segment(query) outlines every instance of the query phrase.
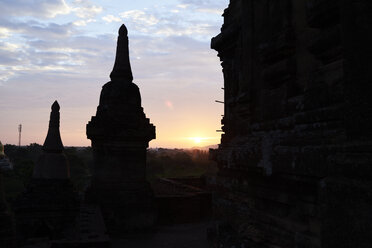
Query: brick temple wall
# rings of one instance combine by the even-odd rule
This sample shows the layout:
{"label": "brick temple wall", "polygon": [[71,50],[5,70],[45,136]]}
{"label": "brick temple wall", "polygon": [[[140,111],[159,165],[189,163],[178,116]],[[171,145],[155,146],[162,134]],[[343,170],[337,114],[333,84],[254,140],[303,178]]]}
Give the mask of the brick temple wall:
{"label": "brick temple wall", "polygon": [[236,244],[248,247],[370,247],[372,243],[372,41],[372,2],[368,0],[232,0],[224,13],[224,24],[219,35],[212,39],[212,48],[218,51],[224,75],[224,116],[221,122],[224,133],[219,148],[211,152],[211,157],[218,163],[219,171],[216,183],[218,188],[214,201],[216,216],[230,224],[236,235]]}

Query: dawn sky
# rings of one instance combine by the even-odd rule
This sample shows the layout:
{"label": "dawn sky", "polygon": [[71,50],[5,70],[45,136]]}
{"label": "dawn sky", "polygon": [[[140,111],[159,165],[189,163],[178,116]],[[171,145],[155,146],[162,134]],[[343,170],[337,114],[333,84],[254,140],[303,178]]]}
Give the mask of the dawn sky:
{"label": "dawn sky", "polygon": [[116,48],[117,31],[121,24],[125,23],[129,32],[129,47],[134,82],[139,86],[142,98],[142,105],[147,116],[156,127],[157,139],[150,142],[150,147],[183,147],[202,146],[219,143],[220,134],[215,131],[221,127],[220,121],[224,106],[213,101],[223,99],[223,79],[219,60],[215,51],[210,49],[210,39],[218,34],[223,21],[221,16],[229,1],[225,0],[164,0],[160,1],[140,0],[132,1],[112,0],[37,0],[33,1],[17,0],[0,0],[0,8],[2,12],[0,19],[0,139],[3,144],[17,144],[18,140],[17,126],[22,123],[22,144],[27,145],[34,142],[43,144],[47,131],[51,104],[57,99],[61,107],[61,136],[65,146],[87,146],[91,144],[85,134],[85,125],[95,113],[98,104],[101,87],[110,80],[109,75],[113,67]]}

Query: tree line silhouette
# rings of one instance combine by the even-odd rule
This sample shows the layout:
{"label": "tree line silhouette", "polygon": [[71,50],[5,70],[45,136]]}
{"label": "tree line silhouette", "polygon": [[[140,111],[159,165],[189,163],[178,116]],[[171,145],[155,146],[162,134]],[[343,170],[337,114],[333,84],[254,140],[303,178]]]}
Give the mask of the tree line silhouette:
{"label": "tree line silhouette", "polygon": [[[150,183],[154,183],[158,178],[191,177],[199,177],[204,174],[209,174],[216,173],[217,169],[215,162],[209,160],[209,155],[208,151],[199,149],[170,149],[158,148],[156,149],[148,149],[147,154],[147,177]],[[5,195],[9,203],[12,203],[23,191],[29,182],[33,173],[33,169],[38,159],[42,152],[42,146],[36,143],[33,143],[29,145],[20,147],[8,144],[4,146],[6,155],[8,156],[13,165],[13,170],[7,171],[3,173]],[[83,193],[86,188],[89,184],[93,168],[93,157],[91,147],[65,147],[64,152],[69,162],[71,179],[75,189],[78,193]]]}

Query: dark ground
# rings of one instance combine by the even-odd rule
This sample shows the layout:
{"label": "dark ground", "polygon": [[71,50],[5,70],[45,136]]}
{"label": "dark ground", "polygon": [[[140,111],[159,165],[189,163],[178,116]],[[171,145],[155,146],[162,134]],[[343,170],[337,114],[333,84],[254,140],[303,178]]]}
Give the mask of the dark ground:
{"label": "dark ground", "polygon": [[214,222],[205,222],[199,223],[184,224],[169,226],[161,226],[157,228],[156,232],[150,234],[134,235],[129,236],[126,238],[122,238],[118,239],[112,238],[112,248],[123,248],[121,247],[130,248],[203,248],[208,247],[207,234],[207,228],[212,226]]}

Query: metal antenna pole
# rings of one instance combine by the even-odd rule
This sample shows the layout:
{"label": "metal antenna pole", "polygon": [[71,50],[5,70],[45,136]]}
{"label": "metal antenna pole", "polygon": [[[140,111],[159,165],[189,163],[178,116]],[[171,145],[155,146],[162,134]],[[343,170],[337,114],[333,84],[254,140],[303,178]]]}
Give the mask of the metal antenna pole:
{"label": "metal antenna pole", "polygon": [[19,140],[18,145],[20,148],[21,144],[21,138],[22,124],[19,124],[18,128],[19,134]]}

